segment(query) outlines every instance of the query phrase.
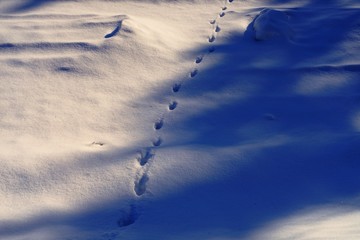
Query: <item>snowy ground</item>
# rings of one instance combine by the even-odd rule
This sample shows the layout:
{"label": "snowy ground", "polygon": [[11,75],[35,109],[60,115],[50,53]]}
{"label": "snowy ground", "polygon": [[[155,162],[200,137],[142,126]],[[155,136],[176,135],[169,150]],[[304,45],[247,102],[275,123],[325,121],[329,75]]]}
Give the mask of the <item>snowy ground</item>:
{"label": "snowy ground", "polygon": [[0,157],[0,239],[12,240],[109,239],[151,240],[156,239],[207,239],[216,240],[253,239],[360,239],[360,149],[360,3],[356,0],[286,0],[182,1],[18,0],[0,1],[0,134],[2,141]]}

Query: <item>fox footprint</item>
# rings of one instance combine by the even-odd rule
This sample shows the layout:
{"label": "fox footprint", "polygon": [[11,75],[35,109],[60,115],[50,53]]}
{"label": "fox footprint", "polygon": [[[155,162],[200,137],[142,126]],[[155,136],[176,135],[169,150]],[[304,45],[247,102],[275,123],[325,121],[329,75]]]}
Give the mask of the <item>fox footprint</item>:
{"label": "fox footprint", "polygon": [[134,191],[137,196],[141,196],[142,195],[146,192],[147,188],[147,183],[149,180],[149,178],[145,172],[141,177],[141,178],[135,181]]}
{"label": "fox footprint", "polygon": [[168,109],[172,111],[173,109],[174,111],[177,106],[179,104],[175,101],[174,101],[170,103],[168,107]]}
{"label": "fox footprint", "polygon": [[164,120],[163,119],[159,119],[156,123],[155,121],[154,128],[155,130],[159,130],[163,127],[164,123]]}
{"label": "fox footprint", "polygon": [[144,150],[139,153],[139,157],[137,159],[140,165],[143,166],[147,164],[155,155],[152,150],[153,149],[149,148]]}

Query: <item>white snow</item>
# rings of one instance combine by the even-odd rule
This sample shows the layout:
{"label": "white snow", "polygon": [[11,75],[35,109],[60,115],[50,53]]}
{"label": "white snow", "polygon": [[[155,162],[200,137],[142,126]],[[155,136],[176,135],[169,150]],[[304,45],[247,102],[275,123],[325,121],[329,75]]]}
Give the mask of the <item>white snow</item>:
{"label": "white snow", "polygon": [[297,1],[277,0],[138,1],[66,0],[0,0],[0,138],[0,239],[11,240],[30,239],[49,240],[72,239],[292,239],[359,239],[359,178],[360,110],[359,104],[360,76],[360,6],[357,0],[301,0]]}

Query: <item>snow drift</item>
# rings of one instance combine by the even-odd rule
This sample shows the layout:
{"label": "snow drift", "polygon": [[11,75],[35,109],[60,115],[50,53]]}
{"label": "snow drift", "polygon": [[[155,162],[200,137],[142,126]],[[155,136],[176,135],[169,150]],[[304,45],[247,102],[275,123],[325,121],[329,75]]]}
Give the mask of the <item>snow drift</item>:
{"label": "snow drift", "polygon": [[360,110],[359,105],[360,38],[359,31],[360,15],[358,1],[291,1],[285,0],[199,1],[44,1],[29,0],[25,1],[0,1],[2,24],[0,30],[0,136],[2,140],[0,155],[0,239],[10,240],[29,239],[51,240],[74,239],[114,240],[119,239],[285,239],[330,238],[359,239],[359,151]]}
{"label": "snow drift", "polygon": [[255,33],[255,40],[267,40],[273,38],[277,38],[290,39],[293,35],[293,31],[291,27],[289,22],[289,18],[284,12],[272,9],[263,9],[260,13],[255,19],[253,25]]}

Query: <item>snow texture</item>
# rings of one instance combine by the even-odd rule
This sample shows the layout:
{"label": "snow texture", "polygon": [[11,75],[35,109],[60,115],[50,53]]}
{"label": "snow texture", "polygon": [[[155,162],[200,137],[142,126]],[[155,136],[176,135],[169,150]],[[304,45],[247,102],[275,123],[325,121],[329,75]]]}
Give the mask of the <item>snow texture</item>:
{"label": "snow texture", "polygon": [[291,27],[289,23],[289,20],[287,15],[281,11],[270,9],[263,9],[254,21],[254,25],[255,37],[256,40],[265,40],[278,37],[278,38],[291,39],[293,32]]}
{"label": "snow texture", "polygon": [[360,239],[360,174],[360,81],[360,5],[358,0],[198,0],[190,1],[161,0],[123,1],[81,0],[0,0],[0,138],[0,240],[109,240],[202,239],[206,240],[261,239],[277,240],[282,239]]}

